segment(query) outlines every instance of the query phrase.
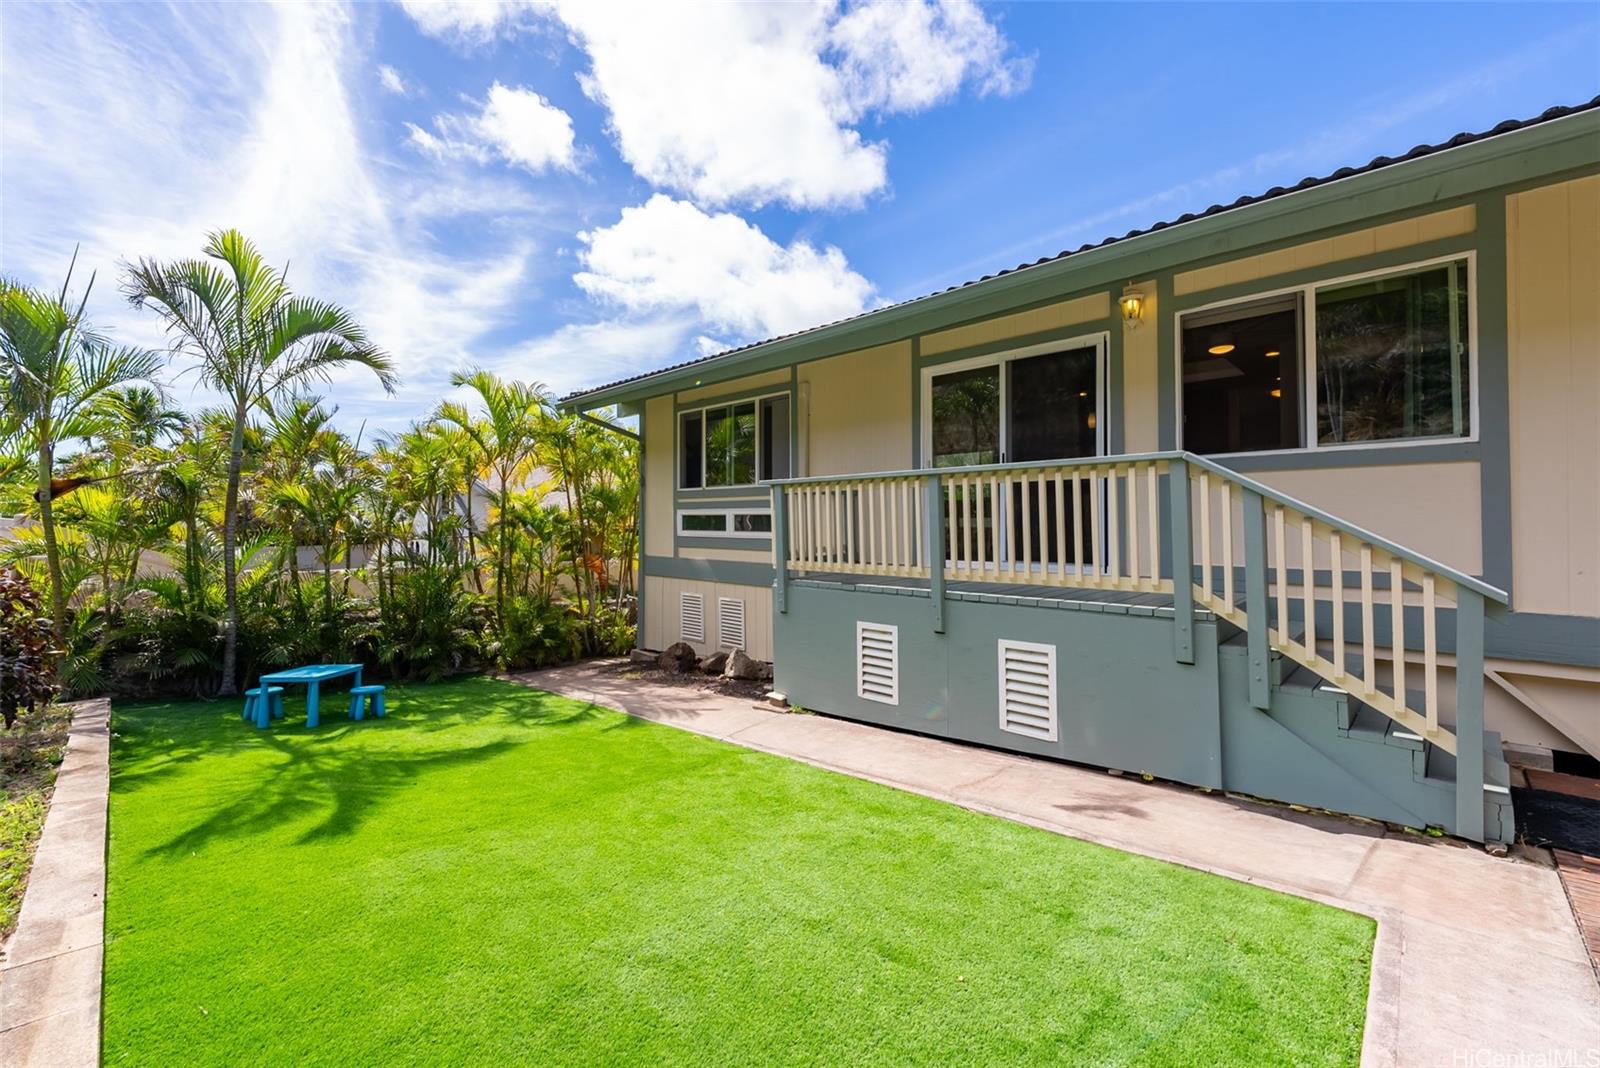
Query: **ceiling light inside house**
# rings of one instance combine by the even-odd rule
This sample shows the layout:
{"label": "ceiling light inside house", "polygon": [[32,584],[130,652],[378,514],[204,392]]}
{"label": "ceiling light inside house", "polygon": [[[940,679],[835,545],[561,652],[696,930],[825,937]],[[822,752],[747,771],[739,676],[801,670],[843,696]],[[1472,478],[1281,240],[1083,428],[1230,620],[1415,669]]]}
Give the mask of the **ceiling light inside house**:
{"label": "ceiling light inside house", "polygon": [[1281,355],[1280,350],[1271,350],[1264,353],[1265,358],[1275,358]]}

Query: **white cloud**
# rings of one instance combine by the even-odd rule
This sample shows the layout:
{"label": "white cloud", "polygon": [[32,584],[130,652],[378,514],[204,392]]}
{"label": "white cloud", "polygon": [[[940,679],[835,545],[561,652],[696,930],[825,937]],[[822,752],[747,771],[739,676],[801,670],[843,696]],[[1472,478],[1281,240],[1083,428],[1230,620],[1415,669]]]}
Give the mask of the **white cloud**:
{"label": "white cloud", "polygon": [[[147,256],[165,259],[198,255],[207,230],[236,226],[254,239],[272,263],[288,266],[293,288],[347,305],[394,356],[403,378],[414,386],[469,358],[481,339],[511,322],[532,287],[527,273],[537,241],[524,227],[503,228],[476,250],[445,252],[429,236],[429,223],[487,209],[482,197],[424,197],[452,176],[429,173],[425,179],[384,162],[363,139],[359,102],[346,87],[370,83],[372,63],[358,52],[351,11],[331,4],[181,7],[162,20],[141,9],[33,4],[7,20],[0,67],[4,71],[6,190],[0,209],[4,271],[34,282],[57,285],[74,246],[81,243],[80,266],[100,269],[92,307],[100,322],[126,341],[162,343],[154,315],[130,309],[117,292],[117,261]],[[334,399],[349,410],[378,390],[369,373],[342,376]],[[397,418],[403,401],[386,408]]]}
{"label": "white cloud", "polygon": [[841,8],[836,4],[640,4],[515,0],[499,3],[401,0],[423,31],[464,42],[481,41],[527,26],[542,16],[557,18],[589,57],[590,68],[580,79],[587,94],[608,110],[610,130],[624,159],[646,180],[710,206],[780,203],[803,209],[859,205],[887,184],[886,144],[866,140],[854,127],[869,116],[921,110],[948,98],[969,82],[981,92],[1014,92],[1026,85],[1028,64],[1009,59],[1007,42],[981,10],[966,0],[942,0]]}
{"label": "white cloud", "polygon": [[850,268],[842,251],[832,246],[821,249],[800,239],[784,247],[738,216],[730,213],[708,214],[693,205],[658,193],[643,205],[624,209],[617,224],[578,234],[586,247],[578,255],[584,269],[573,276],[577,285],[591,296],[635,314],[694,310],[705,325],[747,337],[780,334],[857,314],[873,300],[873,286]]}
{"label": "white cloud", "polygon": [[694,317],[684,314],[665,314],[639,318],[564,325],[548,334],[514,344],[479,362],[503,375],[541,383],[558,396],[662,367],[694,355],[683,350],[694,325]]}
{"label": "white cloud", "polygon": [[476,115],[445,114],[434,117],[435,134],[407,122],[412,145],[435,158],[467,158],[483,164],[497,158],[535,174],[553,168],[572,171],[578,167],[571,116],[534,91],[519,87],[508,87],[497,82],[492,85],[486,100]]}
{"label": "white cloud", "polygon": [[379,83],[385,91],[395,95],[404,96],[409,95],[412,89],[396,69],[390,65],[382,64],[378,68]]}

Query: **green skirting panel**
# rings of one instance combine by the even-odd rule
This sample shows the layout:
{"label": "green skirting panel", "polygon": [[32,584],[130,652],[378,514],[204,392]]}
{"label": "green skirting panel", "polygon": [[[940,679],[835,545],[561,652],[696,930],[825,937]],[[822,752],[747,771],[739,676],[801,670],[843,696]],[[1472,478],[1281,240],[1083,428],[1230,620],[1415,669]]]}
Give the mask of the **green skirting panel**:
{"label": "green skirting panel", "polygon": [[[1174,662],[1171,616],[1124,615],[949,599],[945,605],[944,634],[935,633],[929,597],[794,585],[790,590],[788,612],[774,615],[776,687],[796,705],[859,720],[1033,754],[1137,772],[1198,785],[1221,786],[1220,720],[1215,623],[1202,621],[1194,627],[1195,665]],[[998,644],[1002,639],[1055,646],[1057,681],[1057,740],[1044,741],[1000,729]],[[858,622],[898,628],[898,703],[891,705],[857,696],[856,646]]]}

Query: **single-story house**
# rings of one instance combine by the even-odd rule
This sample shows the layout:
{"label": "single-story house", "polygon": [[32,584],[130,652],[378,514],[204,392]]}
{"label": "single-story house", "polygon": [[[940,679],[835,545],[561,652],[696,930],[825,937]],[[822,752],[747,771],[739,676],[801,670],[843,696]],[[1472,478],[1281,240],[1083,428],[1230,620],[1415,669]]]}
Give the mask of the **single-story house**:
{"label": "single-story house", "polygon": [[887,726],[1502,842],[1514,834],[1506,757],[1533,763],[1600,757],[1600,98],[1222,205],[885,308],[580,392],[562,404],[638,416],[643,444],[640,646],[738,647],[774,663],[775,685],[797,706]]}

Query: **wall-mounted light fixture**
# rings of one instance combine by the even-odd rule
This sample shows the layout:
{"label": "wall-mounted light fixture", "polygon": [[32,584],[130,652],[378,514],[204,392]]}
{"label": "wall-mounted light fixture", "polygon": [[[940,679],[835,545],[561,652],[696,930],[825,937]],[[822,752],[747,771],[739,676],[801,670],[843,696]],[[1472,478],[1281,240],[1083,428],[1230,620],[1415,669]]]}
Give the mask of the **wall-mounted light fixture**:
{"label": "wall-mounted light fixture", "polygon": [[1119,300],[1124,324],[1127,328],[1132,329],[1138,326],[1143,317],[1146,297],[1142,290],[1130,284],[1125,287]]}

